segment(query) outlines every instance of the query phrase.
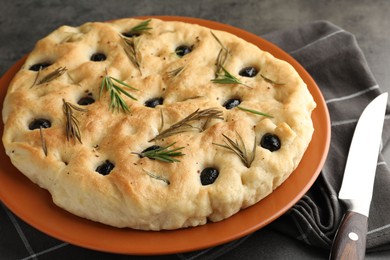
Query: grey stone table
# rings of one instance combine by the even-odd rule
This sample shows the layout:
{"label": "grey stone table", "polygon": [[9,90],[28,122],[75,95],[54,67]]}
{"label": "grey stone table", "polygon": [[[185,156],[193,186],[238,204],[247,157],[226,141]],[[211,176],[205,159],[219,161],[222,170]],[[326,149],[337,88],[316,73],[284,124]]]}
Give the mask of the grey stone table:
{"label": "grey stone table", "polygon": [[[390,2],[386,0],[358,1],[353,0],[331,1],[323,0],[317,1],[301,0],[248,0],[197,0],[188,1],[172,0],[165,1],[153,0],[139,1],[131,0],[112,0],[108,1],[96,0],[83,1],[79,0],[66,1],[62,0],[45,1],[31,0],[0,0],[0,75],[4,74],[10,66],[32,49],[36,41],[63,24],[76,26],[88,21],[102,21],[126,17],[145,15],[170,15],[195,17],[207,19],[229,24],[259,35],[280,29],[285,29],[316,20],[328,20],[354,34],[380,87],[385,91],[390,91],[390,22]],[[224,259],[284,259],[288,258],[301,259],[327,259],[327,252],[322,251],[305,245],[298,241],[282,235],[268,228],[264,228],[247,239],[243,244],[222,257]],[[53,245],[51,252],[43,252],[42,247],[39,243],[34,243],[34,232],[27,225],[13,217],[10,221],[14,221],[28,233],[23,239],[29,240],[31,247],[26,249],[35,253],[39,259],[52,259],[51,255],[61,258],[61,250],[65,251],[67,246],[63,244]],[[78,255],[83,258],[98,258],[103,256],[98,253],[74,247],[74,255]],[[4,206],[0,205],[0,232],[4,232],[4,222],[9,216]],[[390,253],[385,252],[367,256],[368,259],[389,259]],[[0,233],[0,251],[4,249],[8,238],[2,238]],[[63,254],[63,258],[74,257],[68,252]],[[22,258],[23,254],[15,254],[15,258]]]}

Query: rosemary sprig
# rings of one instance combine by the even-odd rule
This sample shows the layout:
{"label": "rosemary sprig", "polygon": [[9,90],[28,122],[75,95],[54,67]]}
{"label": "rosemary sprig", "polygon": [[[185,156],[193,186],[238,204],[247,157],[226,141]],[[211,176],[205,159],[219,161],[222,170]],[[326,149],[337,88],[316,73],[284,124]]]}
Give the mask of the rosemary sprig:
{"label": "rosemary sprig", "polygon": [[40,136],[42,148],[45,155],[46,156],[48,155],[47,144],[46,146],[46,141],[43,135],[43,128],[44,127],[40,126]]}
{"label": "rosemary sprig", "polygon": [[149,19],[141,22],[137,25],[132,28],[127,32],[124,34],[128,35],[132,35],[137,36],[144,32],[152,29],[152,27],[149,27],[149,22],[150,24],[151,19]]}
{"label": "rosemary sprig", "polygon": [[38,80],[38,79],[40,76],[42,69],[42,68],[39,69],[34,81],[31,87],[35,86],[33,85],[38,85],[42,84],[47,83],[59,77],[64,74],[67,70],[66,67],[60,67],[55,70],[42,78],[43,79]]}
{"label": "rosemary sprig", "polygon": [[248,112],[259,115],[264,116],[269,118],[273,118],[274,117],[270,115],[256,110],[245,108],[241,106],[237,106],[238,109]]}
{"label": "rosemary sprig", "polygon": [[37,85],[44,84],[42,83],[47,83],[59,77],[64,74],[67,70],[66,67],[60,67],[55,70],[47,75],[45,77],[38,81]]}
{"label": "rosemary sprig", "polygon": [[170,78],[174,78],[178,76],[184,71],[185,67],[184,66],[180,66],[182,67],[179,67],[170,71],[167,72],[168,77]]}
{"label": "rosemary sprig", "polygon": [[251,168],[250,167],[255,157],[256,147],[256,136],[255,138],[254,145],[251,153],[249,154],[246,149],[245,145],[241,136],[237,133],[236,133],[238,137],[238,141],[237,139],[234,141],[230,138],[224,134],[222,134],[225,139],[224,142],[225,144],[212,143],[215,145],[222,147],[231,151],[235,153],[241,160],[247,168]]}
{"label": "rosemary sprig", "polygon": [[[204,127],[210,119],[223,119],[222,114],[224,113],[223,112],[214,108],[210,108],[208,109],[200,110],[198,109],[180,121],[176,123],[167,129],[163,131],[155,137],[148,142],[164,138],[181,133],[196,129],[200,132],[204,130]],[[203,120],[201,119],[206,119],[205,123],[202,128],[199,128],[191,125],[189,122]]]}
{"label": "rosemary sprig", "polygon": [[136,42],[136,40],[134,38],[122,37],[124,44],[124,49],[126,54],[130,60],[140,72],[142,75],[141,66],[142,58],[138,50],[138,45],[139,41]]}
{"label": "rosemary sprig", "polygon": [[186,155],[182,153],[179,151],[185,148],[184,147],[180,147],[169,150],[168,148],[169,148],[175,144],[175,142],[171,144],[166,146],[160,147],[156,149],[143,152],[139,153],[133,152],[133,154],[137,154],[141,157],[146,157],[152,159],[158,160],[163,162],[167,162],[171,163],[176,162],[181,162],[177,159],[173,157],[176,157]]}
{"label": "rosemary sprig", "polygon": [[210,80],[214,83],[223,84],[239,84],[250,88],[253,88],[249,86],[240,81],[240,80],[227,71],[223,66],[222,68],[223,72],[224,72],[223,74],[219,74],[217,78]]}
{"label": "rosemary sprig", "polygon": [[216,71],[215,76],[216,78],[220,75],[228,57],[230,51],[226,48],[215,34],[211,31],[211,33],[212,35],[221,47],[216,60]]}
{"label": "rosemary sprig", "polygon": [[86,112],[87,110],[76,106],[68,102],[63,99],[63,111],[65,115],[66,119],[66,134],[68,142],[71,138],[76,138],[81,144],[82,142],[81,138],[81,134],[78,124],[79,126],[79,121],[74,115],[74,111]]}
{"label": "rosemary sprig", "polygon": [[146,169],[142,169],[144,172],[152,178],[163,181],[164,182],[168,185],[170,185],[170,181],[168,179],[161,176],[156,175],[150,172],[145,170]]}
{"label": "rosemary sprig", "polygon": [[138,50],[139,38],[137,41],[135,37],[140,35],[142,33],[152,29],[152,27],[149,27],[149,22],[150,24],[151,18],[140,23],[132,28],[127,32],[122,34],[121,36],[123,40],[124,44],[124,49],[128,57],[140,72],[142,76],[141,66],[141,62],[142,58]]}
{"label": "rosemary sprig", "polygon": [[130,98],[134,100],[138,100],[136,98],[129,93],[124,89],[122,87],[125,87],[129,89],[137,90],[139,90],[135,88],[122,81],[108,75],[106,70],[106,75],[104,76],[100,87],[100,90],[99,99],[102,95],[102,93],[104,89],[109,92],[110,96],[110,104],[109,109],[115,111],[113,110],[117,109],[117,111],[122,110],[123,112],[127,112],[130,111],[129,107],[125,101],[121,96],[121,94],[123,94]]}

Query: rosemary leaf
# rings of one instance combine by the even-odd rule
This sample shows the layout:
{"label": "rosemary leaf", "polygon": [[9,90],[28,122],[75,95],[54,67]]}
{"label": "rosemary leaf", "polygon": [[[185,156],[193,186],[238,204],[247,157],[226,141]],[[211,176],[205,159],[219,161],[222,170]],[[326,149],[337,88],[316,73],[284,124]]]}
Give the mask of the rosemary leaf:
{"label": "rosemary leaf", "polygon": [[43,128],[44,127],[40,126],[40,136],[42,148],[45,155],[46,157],[48,154],[47,146],[46,144],[46,140],[44,139],[43,132]]}
{"label": "rosemary leaf", "polygon": [[221,75],[224,66],[228,57],[228,53],[227,49],[221,48],[218,54],[216,61],[216,67],[215,79],[219,78],[218,77],[218,75]]}
{"label": "rosemary leaf", "polygon": [[198,109],[180,121],[176,123],[167,129],[163,131],[155,137],[148,142],[164,138],[181,133],[190,131],[191,130],[196,129],[200,131],[204,130],[204,126],[203,128],[196,127],[191,125],[190,122],[195,121],[199,121],[206,118],[206,122],[211,119],[223,119],[222,114],[224,113],[220,110],[218,110],[214,108],[210,108],[208,109],[200,110]]}
{"label": "rosemary leaf", "polygon": [[38,81],[37,84],[38,85],[45,83],[47,83],[59,77],[64,74],[67,70],[66,67],[60,67],[55,70],[47,75],[43,78]]}
{"label": "rosemary leaf", "polygon": [[237,132],[236,134],[238,137],[238,141],[237,139],[234,141],[230,138],[224,134],[222,134],[225,139],[224,142],[226,144],[222,144],[214,143],[213,144],[229,150],[236,154],[247,168],[251,168],[250,167],[255,157],[256,145],[256,137],[255,139],[253,148],[250,155],[248,153],[242,138]]}
{"label": "rosemary leaf", "polygon": [[163,181],[164,182],[168,185],[170,185],[170,181],[168,179],[161,176],[156,175],[150,172],[145,170],[144,168],[143,170],[144,172],[152,178]]}
{"label": "rosemary leaf", "polygon": [[163,130],[162,129],[164,128],[164,122],[165,124],[164,120],[163,109],[160,109],[161,124],[159,130],[159,132]]}
{"label": "rosemary leaf", "polygon": [[37,82],[39,77],[42,70],[42,67],[40,67],[37,73],[33,83],[30,87],[31,88],[35,85],[36,85]]}
{"label": "rosemary leaf", "polygon": [[184,71],[185,67],[183,66],[181,67],[179,67],[173,70],[167,72],[168,77],[170,78],[174,78],[178,76]]}
{"label": "rosemary leaf", "polygon": [[253,88],[243,83],[237,78],[230,73],[223,67],[222,68],[224,74],[219,74],[217,78],[210,80],[214,83],[223,84],[239,84],[250,88]]}
{"label": "rosemary leaf", "polygon": [[273,118],[274,117],[270,115],[256,110],[245,108],[241,106],[237,106],[238,109],[248,112],[259,115],[264,116],[269,118]]}
{"label": "rosemary leaf", "polygon": [[185,102],[191,100],[202,98],[205,96],[198,95],[197,96],[193,96],[186,98],[182,100],[179,101],[181,102]]}
{"label": "rosemary leaf", "polygon": [[169,148],[175,144],[175,142],[171,144],[163,147],[160,147],[157,149],[146,151],[147,152],[137,153],[133,152],[133,154],[137,154],[142,157],[146,157],[152,159],[159,160],[159,161],[172,163],[175,162],[181,162],[177,159],[173,157],[176,157],[186,155],[178,151],[184,149],[184,147],[180,147],[169,150],[168,148]]}
{"label": "rosemary leaf", "polygon": [[285,85],[285,83],[275,82],[277,81],[272,80],[265,76],[260,73],[260,76],[266,81],[272,84],[279,85]]}
{"label": "rosemary leaf", "polygon": [[141,33],[152,29],[152,27],[149,27],[149,22],[150,24],[151,19],[149,19],[142,22],[141,22],[137,25],[130,29],[131,30],[125,33],[128,35],[137,35],[141,34]]}
{"label": "rosemary leaf", "polygon": [[249,162],[250,162],[249,166],[251,165],[255,158],[256,152],[257,143],[257,139],[255,135],[255,137],[254,142],[251,155],[249,158]]}
{"label": "rosemary leaf", "polygon": [[210,31],[212,35],[219,44],[223,49],[228,50],[222,43],[218,37],[211,31]]}
{"label": "rosemary leaf", "polygon": [[116,109],[117,111],[122,110],[123,112],[127,112],[130,111],[129,107],[125,101],[121,96],[121,94],[123,94],[130,98],[134,100],[138,100],[136,98],[129,93],[124,89],[121,87],[123,87],[134,90],[139,90],[122,81],[107,75],[107,70],[106,72],[106,76],[104,76],[100,87],[100,90],[99,99],[102,95],[102,93],[105,88],[110,95],[110,104],[109,109],[113,111]]}
{"label": "rosemary leaf", "polygon": [[124,48],[125,52],[130,60],[140,72],[142,76],[141,65],[141,60],[142,60],[138,50],[138,40],[137,43],[136,43],[134,38],[132,38],[122,37],[124,44]]}
{"label": "rosemary leaf", "polygon": [[68,102],[66,102],[63,98],[63,111],[65,115],[66,119],[66,134],[68,142],[71,138],[76,138],[81,144],[82,142],[81,137],[81,133],[78,125],[79,123],[78,119],[74,116],[74,111],[85,112],[88,110],[84,109],[83,109],[72,104]]}
{"label": "rosemary leaf", "polygon": [[30,88],[31,88],[36,85],[38,85],[49,82],[57,78],[66,72],[68,70],[64,67],[59,67],[54,71],[50,73],[40,80],[38,80],[42,71],[42,68],[39,68],[34,81]]}

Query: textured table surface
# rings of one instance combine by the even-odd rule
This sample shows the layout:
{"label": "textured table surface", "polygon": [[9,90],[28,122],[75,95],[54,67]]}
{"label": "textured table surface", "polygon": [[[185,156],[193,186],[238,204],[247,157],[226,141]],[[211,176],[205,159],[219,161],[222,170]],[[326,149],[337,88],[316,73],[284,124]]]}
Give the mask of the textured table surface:
{"label": "textured table surface", "polygon": [[[113,0],[109,1],[93,0],[86,1],[78,0],[65,1],[61,0],[46,1],[0,0],[0,75],[4,74],[9,67],[32,49],[36,41],[63,24],[77,26],[88,21],[102,21],[126,17],[149,15],[164,15],[187,16],[212,20],[238,27],[258,35],[281,29],[285,29],[316,20],[327,20],[354,34],[380,87],[384,91],[390,91],[390,22],[390,2],[386,0],[358,1],[351,0],[333,1],[322,0],[316,1],[293,0],[289,1],[277,0],[251,0],[247,1],[221,0],[207,0],[189,1],[171,0],[163,1],[155,0],[137,1]],[[246,258],[251,259],[284,259],[290,257],[305,259],[311,259],[316,258],[327,259],[327,252],[322,252],[266,228],[246,239],[245,244],[226,255],[222,259],[231,259],[240,258],[244,249]],[[366,256],[369,259],[390,259],[389,251]],[[8,216],[4,213],[0,213],[0,233],[3,220]],[[97,257],[92,251],[90,257]]]}
{"label": "textured table surface", "polygon": [[0,18],[0,74],[4,73],[14,62],[33,48],[35,42],[59,26],[65,24],[76,26],[88,21],[102,21],[125,17],[145,15],[174,15],[195,17],[213,20],[235,26],[259,35],[275,30],[289,28],[309,21],[320,20],[328,20],[356,35],[358,41],[379,84],[383,89],[390,90],[390,75],[389,71],[390,59],[390,17],[390,4],[387,0],[355,1],[351,0],[335,1],[315,1],[253,0],[245,1],[209,0],[187,1],[174,0],[162,1],[157,0],[135,1],[116,0],[110,1],[91,0],[87,1],[63,1],[59,0],[43,1],[0,0],[0,7],[2,11]]}

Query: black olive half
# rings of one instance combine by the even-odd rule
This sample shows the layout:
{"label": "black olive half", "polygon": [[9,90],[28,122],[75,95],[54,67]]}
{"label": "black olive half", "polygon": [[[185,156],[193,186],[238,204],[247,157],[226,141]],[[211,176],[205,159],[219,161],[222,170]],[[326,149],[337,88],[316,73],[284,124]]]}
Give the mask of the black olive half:
{"label": "black olive half", "polygon": [[223,105],[226,109],[231,109],[237,106],[241,103],[241,100],[239,99],[233,98],[235,99],[230,99],[226,101]]}
{"label": "black olive half", "polygon": [[219,174],[219,172],[216,168],[210,167],[206,167],[208,168],[203,169],[200,175],[201,184],[205,186],[205,185],[209,185],[214,183],[217,178]]}
{"label": "black olive half", "polygon": [[267,149],[272,152],[279,150],[281,147],[281,142],[278,136],[274,134],[268,133],[262,137],[262,138],[260,142],[261,147]]}
{"label": "black olive half", "polygon": [[95,102],[95,100],[92,96],[88,95],[88,96],[83,97],[78,100],[77,104],[84,106],[89,105]]}
{"label": "black olive half", "polygon": [[114,169],[115,165],[111,162],[108,160],[106,160],[106,161],[97,167],[95,171],[103,175],[107,175]]}
{"label": "black olive half", "polygon": [[34,71],[38,71],[43,69],[51,65],[51,63],[44,62],[42,63],[38,63],[33,65],[28,69]]}
{"label": "black olive half", "polygon": [[179,46],[175,49],[175,53],[180,57],[182,57],[188,54],[192,51],[192,47],[185,45],[181,45]]}
{"label": "black olive half", "polygon": [[101,53],[94,53],[90,58],[91,62],[92,61],[98,62],[106,60],[106,58],[107,58],[105,54]]}
{"label": "black olive half", "polygon": [[245,77],[252,77],[256,76],[258,72],[256,68],[252,67],[246,67],[244,68],[239,71],[239,75]]}
{"label": "black olive half", "polygon": [[162,97],[156,97],[158,98],[154,98],[147,100],[145,103],[144,102],[145,106],[149,107],[154,108],[159,105],[162,105],[164,100]]}
{"label": "black olive half", "polygon": [[140,36],[142,34],[135,32],[134,32],[128,31],[130,32],[126,32],[122,33],[122,35],[129,38],[136,37]]}
{"label": "black olive half", "polygon": [[31,130],[43,128],[50,128],[51,126],[51,122],[49,120],[42,118],[37,118],[39,119],[35,119],[29,124],[28,128]]}

